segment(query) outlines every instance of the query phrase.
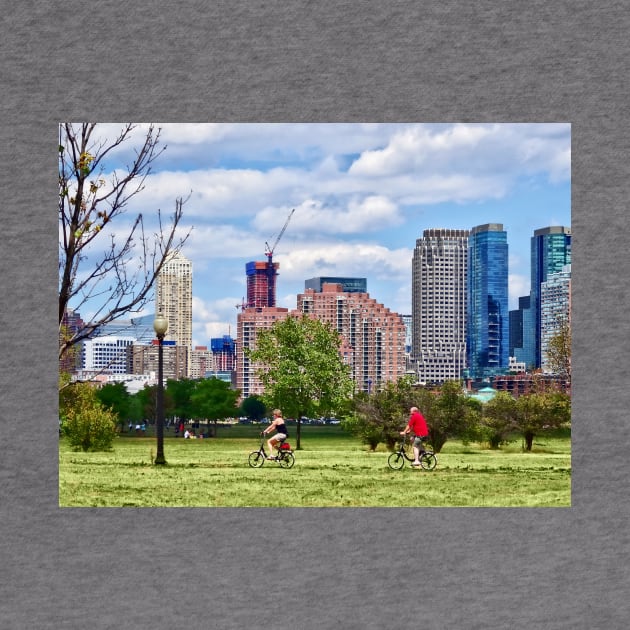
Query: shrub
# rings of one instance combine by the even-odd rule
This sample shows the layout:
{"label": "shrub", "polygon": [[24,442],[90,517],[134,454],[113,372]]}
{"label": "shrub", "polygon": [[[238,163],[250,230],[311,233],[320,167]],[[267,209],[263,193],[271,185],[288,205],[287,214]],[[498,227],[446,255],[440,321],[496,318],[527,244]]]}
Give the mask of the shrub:
{"label": "shrub", "polygon": [[75,384],[66,392],[60,404],[62,434],[66,436],[72,448],[76,450],[91,451],[101,451],[110,450],[115,436],[117,416],[110,409],[105,409],[97,399],[95,391],[89,384]]}

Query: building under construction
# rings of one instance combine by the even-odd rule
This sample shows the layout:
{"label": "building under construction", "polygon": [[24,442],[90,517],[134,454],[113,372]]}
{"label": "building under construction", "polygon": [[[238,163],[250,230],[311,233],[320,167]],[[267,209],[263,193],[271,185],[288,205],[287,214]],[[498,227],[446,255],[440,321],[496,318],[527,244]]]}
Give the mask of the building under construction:
{"label": "building under construction", "polygon": [[278,271],[279,263],[266,261],[253,261],[246,264],[247,298],[245,306],[248,308],[255,308],[274,307],[276,304],[276,278]]}
{"label": "building under construction", "polygon": [[266,243],[265,254],[267,257],[267,261],[253,261],[246,264],[247,290],[247,300],[243,307],[250,308],[263,308],[276,306],[276,278],[278,274],[279,264],[272,261],[275,248],[280,240],[295,210],[293,209],[288,216],[285,223],[272,246]]}

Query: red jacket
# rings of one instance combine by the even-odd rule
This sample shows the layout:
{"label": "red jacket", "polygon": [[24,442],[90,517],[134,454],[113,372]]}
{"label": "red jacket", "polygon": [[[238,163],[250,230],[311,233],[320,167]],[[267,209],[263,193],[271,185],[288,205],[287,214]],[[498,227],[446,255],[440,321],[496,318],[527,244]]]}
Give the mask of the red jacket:
{"label": "red jacket", "polygon": [[426,437],[429,433],[426,421],[422,414],[418,410],[412,413],[408,422],[408,426],[415,436],[422,437]]}

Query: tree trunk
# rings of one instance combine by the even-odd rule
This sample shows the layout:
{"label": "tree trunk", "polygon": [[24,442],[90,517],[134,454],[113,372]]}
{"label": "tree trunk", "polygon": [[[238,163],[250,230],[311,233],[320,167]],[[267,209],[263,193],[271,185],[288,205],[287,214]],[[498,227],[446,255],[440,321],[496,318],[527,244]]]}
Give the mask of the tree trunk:
{"label": "tree trunk", "polygon": [[498,434],[493,434],[489,440],[491,450],[495,450],[499,449],[502,440],[502,436]]}
{"label": "tree trunk", "polygon": [[296,432],[296,450],[301,450],[301,415],[298,415],[297,421]]}
{"label": "tree trunk", "polygon": [[526,451],[531,452],[533,443],[534,435],[534,433],[530,431],[526,431],[524,435],[526,446]]}
{"label": "tree trunk", "polygon": [[431,431],[429,438],[429,442],[433,449],[435,453],[439,453],[447,440],[447,436],[441,432]]}

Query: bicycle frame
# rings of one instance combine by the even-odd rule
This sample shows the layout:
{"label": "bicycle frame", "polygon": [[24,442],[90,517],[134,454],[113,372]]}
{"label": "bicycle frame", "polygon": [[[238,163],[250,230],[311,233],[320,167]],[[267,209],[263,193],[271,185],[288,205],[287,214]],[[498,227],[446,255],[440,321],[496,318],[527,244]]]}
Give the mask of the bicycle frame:
{"label": "bicycle frame", "polygon": [[[407,441],[404,435],[400,442],[400,447],[388,457],[388,464],[390,468],[397,470],[403,469],[405,459],[409,462],[414,462],[414,457],[410,456],[405,449]],[[437,458],[433,451],[425,449],[423,444],[419,450],[419,459],[421,468],[428,470],[432,470],[437,465]]]}
{"label": "bicycle frame", "polygon": [[280,441],[276,447],[277,453],[275,456],[271,455],[272,459],[268,460],[266,451],[264,445],[266,440],[263,436],[259,449],[250,453],[248,459],[249,467],[262,467],[265,461],[275,461],[281,468],[290,468],[293,466],[295,459],[292,450],[289,450],[278,448],[285,440]]}

